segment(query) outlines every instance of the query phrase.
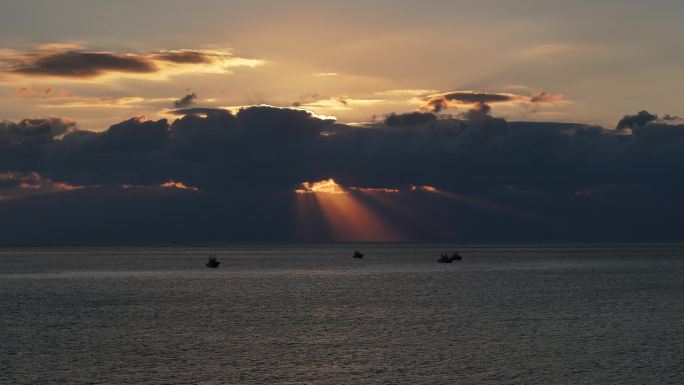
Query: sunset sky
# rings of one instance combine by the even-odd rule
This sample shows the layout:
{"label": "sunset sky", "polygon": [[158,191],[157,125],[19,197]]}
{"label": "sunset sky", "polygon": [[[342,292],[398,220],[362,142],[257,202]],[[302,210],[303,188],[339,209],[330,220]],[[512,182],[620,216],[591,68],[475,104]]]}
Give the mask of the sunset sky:
{"label": "sunset sky", "polygon": [[[0,222],[3,242],[64,241],[84,230],[93,242],[137,240],[440,240],[593,239],[610,238],[679,239],[670,226],[684,208],[676,197],[684,191],[680,176],[684,161],[684,53],[682,49],[684,2],[672,0],[642,1],[388,1],[0,1],[0,205],[7,215]],[[338,198],[310,187],[329,180],[343,192]],[[191,221],[199,230],[188,234],[179,223]],[[65,225],[64,216],[77,218]]]}
{"label": "sunset sky", "polygon": [[[659,0],[651,3],[628,0],[612,1],[349,1],[339,2],[317,1],[138,1],[134,2],[76,1],[3,1],[0,16],[0,116],[7,119],[53,116],[67,117],[78,122],[81,128],[100,130],[132,116],[163,117],[175,100],[194,91],[198,107],[234,107],[264,103],[279,106],[299,105],[317,113],[335,116],[344,123],[366,122],[385,113],[416,111],[429,95],[453,91],[472,91],[518,95],[521,99],[492,105],[494,114],[512,120],[579,122],[611,126],[624,114],[643,109],[662,114],[684,115],[682,97],[684,54],[679,48],[684,29],[680,21],[684,8],[682,1]],[[21,71],[21,67],[35,65],[38,59],[66,53],[101,52],[124,58],[148,59],[163,52],[185,52],[181,50],[215,55],[210,63],[167,63],[156,61],[155,69],[103,68],[79,75],[52,71]],[[545,92],[553,97],[544,103],[530,103],[528,98]]]}

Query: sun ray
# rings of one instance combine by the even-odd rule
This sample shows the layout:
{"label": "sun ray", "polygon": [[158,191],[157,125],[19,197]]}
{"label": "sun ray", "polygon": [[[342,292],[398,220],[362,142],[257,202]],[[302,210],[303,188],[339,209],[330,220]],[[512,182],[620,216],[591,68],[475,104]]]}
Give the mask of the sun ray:
{"label": "sun ray", "polygon": [[[330,231],[332,238],[337,241],[399,241],[403,238],[394,226],[369,205],[358,199],[352,192],[357,190],[348,191],[332,179],[312,183],[306,182],[302,183],[301,188],[295,190],[299,200],[305,200],[311,195],[322,212],[324,220]],[[311,209],[300,204],[300,211],[303,215]]]}
{"label": "sun ray", "polygon": [[422,191],[435,194],[473,206],[492,211],[494,211],[516,216],[532,219],[536,217],[533,213],[517,209],[481,198],[455,193],[437,188],[433,186],[425,185],[418,186],[414,185],[409,189],[412,191]]}

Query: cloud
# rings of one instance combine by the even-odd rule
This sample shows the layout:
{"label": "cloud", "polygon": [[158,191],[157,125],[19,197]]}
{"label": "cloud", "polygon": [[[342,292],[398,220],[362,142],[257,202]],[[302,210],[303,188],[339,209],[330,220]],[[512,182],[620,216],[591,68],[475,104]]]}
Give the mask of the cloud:
{"label": "cloud", "polygon": [[620,130],[628,128],[637,128],[645,126],[647,124],[657,120],[658,116],[650,113],[644,110],[643,110],[635,115],[626,115],[617,123],[616,129]]}
{"label": "cloud", "polygon": [[180,98],[173,103],[174,108],[179,109],[185,108],[189,107],[194,104],[197,98],[197,95],[193,92],[191,93],[186,95]]}
{"label": "cloud", "polygon": [[563,94],[553,94],[542,91],[529,95],[521,95],[509,93],[493,93],[470,91],[451,91],[448,92],[429,95],[425,99],[425,104],[422,108],[435,112],[440,112],[451,107],[479,105],[506,104],[513,104],[522,106],[557,103],[565,101]]}
{"label": "cloud", "polygon": [[499,103],[513,101],[520,97],[512,94],[505,94],[489,93],[466,91],[453,91],[441,95],[448,101],[465,104],[486,103]]}
{"label": "cloud", "polygon": [[294,107],[300,107],[308,103],[312,103],[315,102],[321,98],[321,95],[317,93],[311,93],[300,96],[298,101],[292,103],[291,106]]}
{"label": "cloud", "polygon": [[299,188],[295,190],[296,193],[301,194],[326,193],[329,194],[344,194],[346,193],[342,186],[337,183],[331,177],[329,179],[317,182],[303,182]]}
{"label": "cloud", "polygon": [[530,97],[529,101],[532,103],[553,103],[560,102],[566,100],[562,94],[553,94],[543,91],[537,93]]}
{"label": "cloud", "polygon": [[326,99],[318,99],[319,95],[315,94],[308,96],[303,96],[299,101],[295,102],[290,106],[321,112],[348,111],[358,107],[367,107],[382,104],[388,101],[384,99],[359,99],[343,97],[339,96]]}
{"label": "cloud", "polygon": [[[175,120],[128,119],[102,132],[79,130],[73,122],[55,118],[3,122],[0,126],[0,241],[85,239],[124,240],[296,240],[299,235],[294,231],[299,199],[315,199],[311,194],[294,194],[304,181],[326,181],[332,178],[341,186],[371,186],[346,189],[347,194],[416,239],[477,241],[496,240],[682,240],[678,224],[684,212],[680,197],[684,190],[684,182],[678,176],[684,166],[684,126],[647,118],[649,124],[631,123],[632,131],[620,132],[579,124],[544,122],[511,122],[492,116],[487,102],[468,103],[469,110],[457,117],[438,117],[430,113],[388,115],[383,123],[348,126],[295,107],[251,106],[232,112],[223,109],[189,108],[170,111]],[[311,232],[315,240],[327,240],[325,222],[320,222]],[[411,186],[431,186],[444,194],[432,194],[423,189],[411,191]],[[47,229],[61,226],[67,229],[58,236]],[[44,194],[26,194],[41,184]],[[308,219],[318,224],[315,210]]]}
{"label": "cloud", "polygon": [[152,57],[158,60],[175,63],[184,64],[195,64],[210,63],[221,55],[217,55],[211,51],[189,50],[177,50],[175,51],[163,51],[153,54]]}
{"label": "cloud", "polygon": [[162,149],[165,145],[170,133],[168,125],[166,120],[152,121],[140,117],[130,119],[126,121],[113,125],[107,130],[98,135],[100,148],[106,151],[122,152],[126,153],[133,152],[145,152]]}
{"label": "cloud", "polygon": [[40,86],[35,84],[30,87],[20,87],[15,90],[15,95],[21,97],[29,97],[33,96],[46,97],[64,97],[69,96],[69,91],[64,89],[60,89],[58,90],[52,87],[46,86]]}
{"label": "cloud", "polygon": [[13,63],[8,72],[17,74],[30,75],[47,75],[59,77],[93,77],[109,72],[149,73],[159,71],[158,67],[152,62],[143,57],[128,55],[123,55],[104,52],[86,52],[68,51],[43,55],[35,54],[27,55]]}
{"label": "cloud", "polygon": [[264,64],[262,60],[240,58],[234,55],[228,50],[189,50],[157,51],[144,54],[90,51],[77,46],[65,45],[50,45],[38,47],[32,51],[0,50],[0,74],[23,77],[54,77],[68,79],[85,80],[103,77],[128,77],[145,75],[146,79],[152,75],[162,78],[181,73],[230,73],[230,69],[236,67],[254,67]]}
{"label": "cloud", "polygon": [[95,107],[102,108],[127,108],[138,107],[142,104],[153,102],[167,101],[167,99],[147,99],[140,97],[130,96],[132,97],[108,98],[88,97],[66,96],[44,103],[36,104],[37,107],[55,109],[83,108],[87,109]]}
{"label": "cloud", "polygon": [[410,112],[412,113],[398,114],[389,114],[385,119],[385,124],[389,126],[401,127],[404,126],[415,126],[432,122],[438,118],[434,114],[427,112]]}
{"label": "cloud", "polygon": [[169,189],[184,190],[192,192],[201,192],[202,190],[193,186],[189,186],[182,182],[177,182],[173,180],[170,180],[157,185],[138,185],[124,184],[120,187],[127,190],[130,189],[146,189],[150,190],[161,189]]}
{"label": "cloud", "polygon": [[682,119],[682,117],[674,115],[667,114],[660,118],[664,121],[681,121]]}
{"label": "cloud", "polygon": [[440,112],[448,108],[449,108],[449,103],[447,98],[443,96],[432,96],[434,97],[430,97],[427,101],[426,107],[430,109],[432,111],[436,113]]}
{"label": "cloud", "polygon": [[65,134],[76,130],[76,123],[67,119],[55,118],[40,118],[38,119],[24,119],[16,123],[5,121],[0,123],[0,144],[5,143],[9,145],[14,145],[22,143],[26,141],[48,141]]}
{"label": "cloud", "polygon": [[407,96],[411,97],[424,96],[437,93],[437,90],[429,89],[396,89],[390,90],[385,91],[375,92],[375,95],[394,98],[399,97],[407,97]]}
{"label": "cloud", "polygon": [[39,174],[35,172],[2,172],[0,175],[0,195],[5,201],[10,200],[27,198],[32,196],[68,192],[90,187],[91,188],[97,188],[100,186],[84,186],[72,185],[67,183],[54,181],[43,177]]}
{"label": "cloud", "polygon": [[491,111],[491,107],[487,104],[483,102],[478,102],[469,110],[464,114],[465,118],[470,121],[474,121],[483,119],[488,117]]}
{"label": "cloud", "polygon": [[634,115],[625,115],[618,123],[616,127],[617,130],[631,129],[634,130],[656,123],[660,123],[667,124],[680,121],[683,119],[679,116],[667,114],[661,117],[644,110],[643,110]]}
{"label": "cloud", "polygon": [[193,107],[187,108],[178,109],[167,111],[168,114],[175,115],[180,115],[184,116],[186,115],[209,116],[213,116],[217,115],[222,116],[232,116],[229,110],[221,108],[194,107]]}

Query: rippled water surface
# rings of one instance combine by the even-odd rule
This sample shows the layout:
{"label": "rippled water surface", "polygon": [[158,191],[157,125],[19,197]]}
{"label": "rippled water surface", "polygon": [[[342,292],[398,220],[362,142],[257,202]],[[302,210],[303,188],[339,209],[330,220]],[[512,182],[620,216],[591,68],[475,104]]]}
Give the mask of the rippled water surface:
{"label": "rippled water surface", "polygon": [[[465,260],[450,265],[435,263],[440,252],[455,246],[407,245],[328,245],[320,246],[249,246],[209,248],[84,248],[0,249],[0,384],[90,383],[319,384],[684,384],[684,247],[675,245],[613,245],[458,247]],[[205,254],[214,251],[222,262],[220,269],[205,269]],[[350,258],[353,248],[361,248],[367,255],[362,261]]]}

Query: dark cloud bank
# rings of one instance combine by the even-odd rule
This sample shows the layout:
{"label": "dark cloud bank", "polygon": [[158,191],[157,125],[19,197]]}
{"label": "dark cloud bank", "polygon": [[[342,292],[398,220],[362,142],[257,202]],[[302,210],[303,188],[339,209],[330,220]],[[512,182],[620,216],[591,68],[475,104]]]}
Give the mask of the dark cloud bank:
{"label": "dark cloud bank", "polygon": [[[402,192],[389,195],[390,204],[349,191],[403,231],[407,240],[448,241],[683,241],[680,223],[683,215],[684,125],[669,124],[646,112],[623,118],[615,131],[580,124],[511,122],[489,116],[485,103],[460,117],[443,119],[428,113],[389,115],[384,123],[355,128],[315,117],[305,111],[264,106],[247,108],[235,114],[220,109],[190,108],[176,112],[181,117],[173,122],[133,119],[116,124],[103,133],[77,130],[74,124],[60,119],[38,119],[0,123],[0,244],[259,241],[330,240],[323,224],[305,235],[297,232],[296,188],[300,182],[334,178],[345,186],[400,188]],[[430,185],[459,195],[459,200],[421,190],[410,191],[410,185]],[[312,212],[312,220],[321,220],[321,212]],[[52,186],[41,193],[40,182]]]}

